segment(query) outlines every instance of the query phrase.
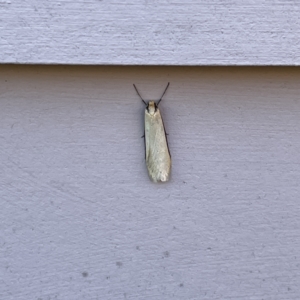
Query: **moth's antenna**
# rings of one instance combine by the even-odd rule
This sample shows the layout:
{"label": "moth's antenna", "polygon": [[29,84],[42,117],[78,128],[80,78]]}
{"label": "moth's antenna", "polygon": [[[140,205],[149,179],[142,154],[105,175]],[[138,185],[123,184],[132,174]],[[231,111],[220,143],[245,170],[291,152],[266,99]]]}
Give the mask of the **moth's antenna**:
{"label": "moth's antenna", "polygon": [[170,84],[169,81],[161,97],[158,101],[156,105],[158,106],[158,105],[162,99],[168,88]]}
{"label": "moth's antenna", "polygon": [[139,93],[134,83],[133,85],[137,93],[146,106],[147,106],[147,104],[143,99]]}

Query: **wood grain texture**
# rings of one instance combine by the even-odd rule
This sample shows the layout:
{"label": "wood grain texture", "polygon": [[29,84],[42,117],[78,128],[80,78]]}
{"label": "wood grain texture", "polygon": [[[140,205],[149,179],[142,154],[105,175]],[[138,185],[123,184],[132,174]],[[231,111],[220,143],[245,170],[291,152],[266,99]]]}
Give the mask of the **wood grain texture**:
{"label": "wood grain texture", "polygon": [[[295,68],[208,68],[166,67],[84,67],[0,66],[0,160],[1,166],[0,179],[1,219],[0,242],[0,298],[8,300],[39,299],[81,300],[86,299],[205,299],[298,300],[300,293],[300,209],[299,202],[300,186],[300,139],[300,70]],[[136,82],[146,99],[156,98],[170,80],[171,85],[160,106],[163,113],[173,164],[171,182],[159,185],[149,182],[144,157],[143,127],[144,107],[132,86]]]}
{"label": "wood grain texture", "polygon": [[1,32],[0,45],[0,63],[35,64],[75,64],[86,65],[90,64],[131,65],[291,65],[300,65],[300,45],[299,41],[300,29],[300,1],[266,0],[225,1],[219,0],[206,1],[192,0],[188,2],[168,0],[159,1],[137,0],[120,1],[114,0],[105,1],[97,0],[82,1],[56,0],[51,1],[41,0],[0,0],[0,28]]}

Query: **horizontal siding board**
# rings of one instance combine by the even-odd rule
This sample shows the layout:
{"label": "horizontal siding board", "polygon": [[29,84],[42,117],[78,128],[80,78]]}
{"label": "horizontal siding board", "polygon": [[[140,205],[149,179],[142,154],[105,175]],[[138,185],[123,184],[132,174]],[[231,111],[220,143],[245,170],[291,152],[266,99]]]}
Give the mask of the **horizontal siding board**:
{"label": "horizontal siding board", "polygon": [[255,0],[237,1],[168,1],[102,1],[94,0],[86,1],[80,0],[76,1],[14,0],[0,0],[0,27],[1,31],[0,48],[0,63],[32,64],[135,65],[300,65],[300,17],[300,2],[272,0],[266,1]]}
{"label": "horizontal siding board", "polygon": [[[0,298],[7,300],[42,299],[144,299],[161,300],[204,299],[299,300],[300,290],[300,208],[299,204],[300,186],[300,99],[300,68],[228,68],[37,66],[0,66],[0,202],[0,247]],[[136,83],[144,99],[157,99],[169,80],[170,86],[160,106],[166,128],[173,164],[171,181],[165,184],[154,184],[149,180],[145,163],[143,133],[143,112],[145,107],[131,84]]]}

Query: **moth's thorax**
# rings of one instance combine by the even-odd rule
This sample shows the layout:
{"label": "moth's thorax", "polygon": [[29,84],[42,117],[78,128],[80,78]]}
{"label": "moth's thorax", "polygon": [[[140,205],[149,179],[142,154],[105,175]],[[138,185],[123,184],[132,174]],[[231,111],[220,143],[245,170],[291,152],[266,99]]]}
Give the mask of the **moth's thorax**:
{"label": "moth's thorax", "polygon": [[149,101],[147,108],[147,110],[150,115],[154,115],[157,109],[156,103],[153,101]]}

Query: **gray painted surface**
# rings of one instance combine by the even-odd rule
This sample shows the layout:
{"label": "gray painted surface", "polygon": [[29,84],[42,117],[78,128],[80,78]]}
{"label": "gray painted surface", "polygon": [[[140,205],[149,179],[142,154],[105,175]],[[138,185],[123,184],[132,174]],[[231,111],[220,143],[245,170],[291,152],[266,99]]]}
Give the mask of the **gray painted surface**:
{"label": "gray painted surface", "polygon": [[299,41],[300,31],[300,2],[296,1],[269,0],[265,1],[257,0],[231,1],[216,0],[206,1],[192,0],[187,2],[170,0],[158,1],[140,1],[134,0],[120,1],[114,0],[106,1],[92,0],[86,1],[54,0],[50,1],[42,0],[0,0],[0,63],[81,64],[162,65],[300,65],[300,45]]}
{"label": "gray painted surface", "polygon": [[[1,219],[0,242],[0,299],[12,300],[35,299],[51,300],[88,299],[235,299],[267,300],[300,299],[300,210],[299,206],[300,158],[299,150],[300,112],[300,70],[289,68],[188,68],[162,67],[150,68],[128,67],[26,67],[0,66],[0,156],[1,168],[0,179]],[[135,82],[145,98],[157,98],[169,80],[172,84],[161,105],[173,161],[172,180],[167,184],[152,184],[148,178],[144,160],[143,129],[143,105],[132,87]]]}

